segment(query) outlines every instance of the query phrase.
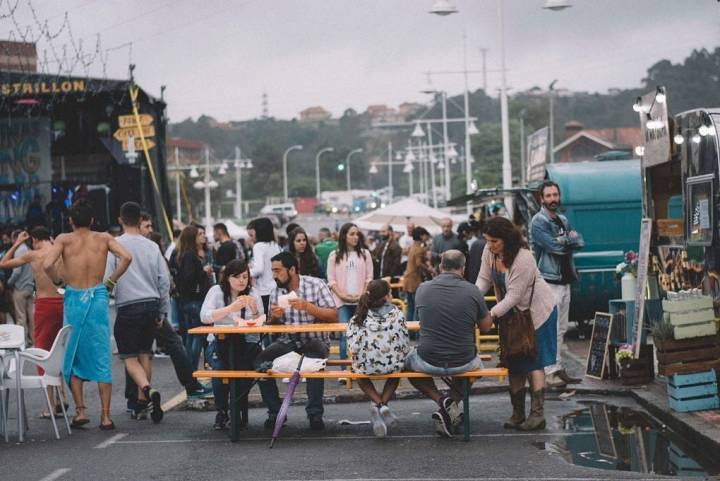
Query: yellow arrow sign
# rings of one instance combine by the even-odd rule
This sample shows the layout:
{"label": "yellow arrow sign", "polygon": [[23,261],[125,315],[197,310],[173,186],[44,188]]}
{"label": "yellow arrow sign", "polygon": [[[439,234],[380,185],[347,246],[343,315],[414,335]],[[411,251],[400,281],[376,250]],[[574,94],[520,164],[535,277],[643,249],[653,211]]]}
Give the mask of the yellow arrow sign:
{"label": "yellow arrow sign", "polygon": [[[135,150],[139,152],[143,149],[141,138],[134,138]],[[129,144],[128,139],[123,139],[121,142],[123,151],[129,151]],[[156,144],[152,139],[146,139],[146,144],[147,142],[148,149],[152,149]]]}
{"label": "yellow arrow sign", "polygon": [[[119,115],[118,118],[118,124],[120,128],[130,128],[136,126],[136,119],[134,115]],[[148,126],[153,123],[153,119],[152,115],[148,114],[139,114],[140,122],[140,126]]]}
{"label": "yellow arrow sign", "polygon": [[[128,128],[121,128],[115,131],[113,135],[118,141],[122,141],[127,138],[132,136],[133,137],[140,138],[140,130],[136,127],[132,127]],[[151,125],[147,126],[142,126],[142,135],[147,138],[155,135],[154,127]]]}

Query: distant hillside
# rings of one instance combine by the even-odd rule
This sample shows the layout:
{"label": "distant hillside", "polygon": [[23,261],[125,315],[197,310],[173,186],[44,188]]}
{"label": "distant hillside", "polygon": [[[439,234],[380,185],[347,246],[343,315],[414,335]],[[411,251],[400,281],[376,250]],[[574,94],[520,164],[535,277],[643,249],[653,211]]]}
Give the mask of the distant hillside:
{"label": "distant hillside", "polygon": [[[387,185],[387,166],[378,165],[379,173],[373,176],[368,173],[371,159],[386,161],[388,141],[397,148],[406,145],[409,131],[371,128],[368,118],[349,109],[341,119],[315,124],[304,124],[294,120],[265,119],[235,122],[219,127],[208,117],[202,116],[195,121],[189,119],[170,126],[170,135],[205,141],[212,146],[216,158],[231,158],[236,145],[242,147],[244,155],[254,159],[255,167],[244,187],[245,199],[263,199],[267,196],[282,195],[282,155],[285,148],[300,143],[305,149],[292,153],[288,163],[290,196],[315,196],[315,153],[323,147],[332,146],[336,150],[321,157],[322,190],[344,189],[346,184],[345,172],[337,170],[337,165],[343,162],[348,152],[356,148],[363,148],[365,153],[352,157],[351,171],[353,188],[380,188]],[[555,104],[555,127],[556,141],[562,139],[564,123],[574,119],[589,128],[638,126],[637,114],[631,109],[636,97],[659,85],[667,87],[670,112],[675,113],[698,107],[720,106],[720,47],[713,51],[695,50],[681,63],[675,65],[665,59],[652,65],[638,88],[618,91],[610,94],[576,93],[557,97]],[[474,173],[480,185],[491,186],[501,183],[501,141],[499,121],[500,113],[499,101],[478,90],[470,94],[470,110],[472,115],[479,118],[477,125],[480,133],[472,138]],[[536,89],[512,96],[509,103],[512,159],[516,176],[519,166],[520,133],[519,128],[519,113],[525,109],[525,134],[547,125],[548,113],[548,98]],[[448,98],[448,117],[462,117],[462,94]],[[407,177],[399,166],[394,168],[394,182],[396,193],[407,192]],[[453,194],[458,195],[464,191],[464,179],[458,175],[463,168],[455,164],[453,172],[457,177],[453,183]],[[449,135],[453,141],[463,144],[463,130],[460,124],[450,124]],[[440,105],[436,103],[429,111],[418,114],[424,117],[441,117]],[[223,191],[234,187],[233,175],[220,180]]]}

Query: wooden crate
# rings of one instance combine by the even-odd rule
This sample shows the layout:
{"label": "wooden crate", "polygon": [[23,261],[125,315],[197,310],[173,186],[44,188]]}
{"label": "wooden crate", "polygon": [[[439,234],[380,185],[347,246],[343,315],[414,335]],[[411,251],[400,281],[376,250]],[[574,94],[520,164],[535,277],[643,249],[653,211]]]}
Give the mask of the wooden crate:
{"label": "wooden crate", "polygon": [[670,376],[674,374],[683,374],[703,371],[711,369],[720,369],[720,336],[715,335],[679,340],[654,340],[658,361],[658,373],[665,376]]}
{"label": "wooden crate", "polygon": [[718,394],[717,377],[715,371],[711,369],[707,371],[687,374],[674,374],[668,379],[667,389],[670,407],[674,410],[680,412],[689,412],[716,409],[720,409],[720,398]]}
{"label": "wooden crate", "polygon": [[669,321],[674,327],[674,337],[676,340],[713,335],[717,333],[717,327],[715,321],[713,305],[713,300],[711,296],[702,296],[702,297],[676,301],[663,300],[662,305],[663,310]]}

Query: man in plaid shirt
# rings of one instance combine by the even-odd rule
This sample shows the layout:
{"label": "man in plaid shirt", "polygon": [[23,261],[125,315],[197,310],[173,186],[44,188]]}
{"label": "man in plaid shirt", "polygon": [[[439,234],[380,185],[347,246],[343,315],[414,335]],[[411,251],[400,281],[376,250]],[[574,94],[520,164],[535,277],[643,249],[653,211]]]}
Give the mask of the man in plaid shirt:
{"label": "man in plaid shirt", "polygon": [[[278,287],[271,293],[269,324],[303,324],[337,322],[337,312],[331,292],[322,279],[299,275],[297,258],[289,252],[282,252],[271,258],[273,277]],[[276,358],[293,351],[297,351],[309,358],[327,358],[329,353],[329,345],[326,333],[297,333],[283,335],[263,350],[255,359],[256,370],[269,364]],[[306,410],[312,430],[324,430],[323,410],[324,379],[309,379],[306,386],[308,399]],[[265,422],[265,429],[272,429],[281,405],[277,384],[274,378],[258,381],[264,402],[268,408],[268,418]],[[278,297],[293,291],[299,297],[289,301],[289,306],[286,310],[278,306]]]}

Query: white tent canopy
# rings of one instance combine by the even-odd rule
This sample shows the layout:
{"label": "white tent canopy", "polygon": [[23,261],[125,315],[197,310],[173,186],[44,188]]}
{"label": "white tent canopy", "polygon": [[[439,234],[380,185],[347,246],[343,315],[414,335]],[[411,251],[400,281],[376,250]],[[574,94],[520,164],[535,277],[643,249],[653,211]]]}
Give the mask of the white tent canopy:
{"label": "white tent canopy", "polygon": [[356,225],[362,229],[369,230],[379,230],[383,225],[388,224],[397,232],[405,232],[407,224],[411,222],[417,226],[425,227],[431,234],[440,233],[440,228],[441,218],[451,217],[445,212],[431,207],[411,198],[407,198],[399,201],[377,210],[371,212],[360,217],[354,221]]}

